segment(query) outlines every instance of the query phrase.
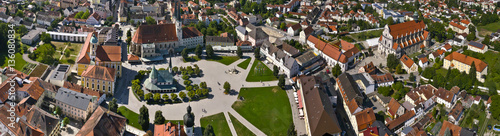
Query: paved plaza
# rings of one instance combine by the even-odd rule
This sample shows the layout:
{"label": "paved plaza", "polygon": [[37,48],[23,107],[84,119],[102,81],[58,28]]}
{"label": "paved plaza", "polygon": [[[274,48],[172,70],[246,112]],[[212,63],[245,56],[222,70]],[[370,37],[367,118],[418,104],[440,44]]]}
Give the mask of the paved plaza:
{"label": "paved plaza", "polygon": [[[227,95],[223,93],[223,83],[227,81],[231,84],[231,89],[237,92],[243,87],[253,87],[276,86],[278,81],[258,82],[246,82],[245,79],[251,67],[245,69],[235,66],[237,65],[246,59],[240,59],[233,63],[227,66],[221,63],[213,61],[202,60],[195,62],[183,62],[181,56],[172,57],[172,66],[182,67],[198,65],[202,71],[203,76],[195,79],[199,82],[206,82],[211,91],[208,98],[197,101],[162,105],[149,105],[144,101],[138,101],[130,88],[131,82],[139,70],[145,70],[153,65],[158,69],[161,68],[168,68],[169,64],[167,63],[143,65],[133,65],[126,63],[123,64],[123,68],[124,76],[118,81],[120,85],[117,88],[115,96],[118,100],[119,106],[124,106],[135,112],[139,113],[139,109],[144,105],[149,109],[150,122],[154,122],[154,113],[158,110],[162,110],[164,117],[168,120],[182,120],[188,105],[192,107],[192,111],[196,118],[195,123],[195,127],[200,128],[200,118],[216,114],[222,112],[228,112],[232,114],[243,124],[250,130],[257,135],[266,135],[246,120],[234,110],[231,106],[237,99],[238,94]],[[234,68],[241,72],[238,74],[228,74],[226,71]],[[244,56],[254,56],[252,53],[245,53]],[[249,65],[250,67],[256,59],[252,57],[252,60]],[[201,129],[197,129],[198,134],[201,134]]]}

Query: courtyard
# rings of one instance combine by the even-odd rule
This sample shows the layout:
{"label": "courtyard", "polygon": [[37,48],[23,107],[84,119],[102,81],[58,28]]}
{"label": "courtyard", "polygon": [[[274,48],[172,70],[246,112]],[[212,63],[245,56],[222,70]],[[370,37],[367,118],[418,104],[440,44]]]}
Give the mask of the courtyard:
{"label": "courtyard", "polygon": [[[136,113],[139,113],[139,109],[143,104],[149,109],[151,122],[154,120],[154,112],[161,110],[164,117],[170,120],[182,120],[185,112],[177,112],[180,111],[185,111],[186,107],[190,105],[195,116],[195,133],[201,134],[203,125],[200,121],[201,118],[224,112],[230,112],[240,122],[251,131],[257,135],[263,135],[264,133],[247,120],[237,113],[231,106],[237,99],[240,88],[245,87],[255,87],[272,86],[277,85],[277,81],[259,82],[247,82],[245,81],[250,69],[243,69],[237,66],[239,64],[245,61],[246,59],[238,59],[228,65],[223,64],[218,62],[210,61],[204,59],[194,62],[184,62],[181,56],[172,57],[172,66],[183,67],[192,66],[197,63],[204,76],[190,79],[194,81],[192,83],[206,82],[209,89],[210,90],[208,98],[197,101],[195,101],[171,104],[161,104],[149,105],[144,101],[139,101],[133,94],[132,90],[130,89],[131,81],[139,70],[145,70],[149,67],[155,66],[157,69],[170,67],[168,63],[161,63],[145,65],[142,64],[132,65],[128,63],[123,63],[123,74],[131,76],[124,76],[117,81],[117,84],[123,84],[123,86],[118,86],[115,92],[115,98],[117,98],[119,106],[123,106]],[[227,81],[229,82],[234,93],[228,95],[224,94],[223,83]],[[237,74],[233,74],[225,73],[231,69],[235,69],[240,72]],[[244,53],[244,58],[247,58],[254,55],[251,53]],[[251,60],[248,65],[252,65],[255,61],[255,59],[249,59]],[[284,127],[289,128],[290,119],[288,125]],[[288,111],[290,111],[290,107],[288,105]],[[222,56],[224,54],[216,54]]]}

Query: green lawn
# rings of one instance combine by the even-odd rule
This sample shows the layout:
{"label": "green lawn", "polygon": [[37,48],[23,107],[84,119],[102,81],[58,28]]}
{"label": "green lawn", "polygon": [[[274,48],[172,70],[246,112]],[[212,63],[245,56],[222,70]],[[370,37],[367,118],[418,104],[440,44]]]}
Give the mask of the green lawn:
{"label": "green lawn", "polygon": [[270,81],[277,80],[277,78],[273,75],[273,71],[271,70],[264,64],[259,60],[255,60],[254,63],[253,63],[248,75],[247,76],[246,81],[249,82],[255,82],[266,81]]}
{"label": "green lawn", "polygon": [[493,32],[496,32],[499,28],[500,30],[500,21],[498,22],[493,23],[483,26],[478,26],[477,28],[479,32],[480,37],[481,36],[485,35],[489,35]]}
{"label": "green lawn", "polygon": [[[22,54],[18,53],[15,53],[15,59],[14,57],[15,63],[14,68],[17,70],[21,71],[24,65],[28,64],[27,63],[22,57]],[[4,67],[8,66],[8,61],[11,59],[7,57],[8,54],[3,52],[4,53],[0,53],[1,54],[0,57],[2,61],[0,61],[0,66]]]}
{"label": "green lawn", "polygon": [[238,98],[242,97],[245,100],[233,102],[232,108],[236,110],[243,117],[267,135],[281,135],[286,134],[289,127],[292,122],[292,116],[290,104],[286,92],[275,86],[273,87],[245,88],[243,88],[240,90]]}
{"label": "green lawn", "polygon": [[122,116],[123,115],[127,120],[127,124],[128,124],[140,130],[142,130],[142,126],[138,123],[139,114],[134,112],[123,106],[120,106],[118,109],[118,110]]}
{"label": "green lawn", "polygon": [[206,60],[211,61],[216,61],[221,63],[225,65],[229,65],[236,61],[240,59],[238,56],[216,56],[214,57]]}
{"label": "green lawn", "polygon": [[[59,62],[61,64],[67,64],[72,65],[75,63],[76,59],[76,57],[81,49],[82,44],[80,43],[71,43],[67,48],[66,45],[68,44],[65,42],[59,42],[53,41],[51,42],[55,47],[55,49],[56,51],[54,55],[54,57],[57,61],[61,56],[63,56]],[[68,57],[64,56],[64,51],[63,49],[65,48],[70,51],[70,56]],[[59,51],[61,52],[56,52]]]}
{"label": "green lawn", "polygon": [[246,69],[248,66],[251,60],[251,58],[249,58],[244,61],[238,64],[237,66],[241,68]]}
{"label": "green lawn", "polygon": [[230,130],[225,117],[223,113],[222,112],[214,115],[204,117],[200,119],[201,127],[202,125],[202,132],[204,131],[205,127],[209,124],[213,127],[215,135],[219,136],[230,136],[231,134]]}
{"label": "green lawn", "polygon": [[415,53],[408,56],[408,57],[412,59],[415,57],[418,57],[416,56],[423,54],[421,52],[417,52]]}
{"label": "green lawn", "polygon": [[376,30],[364,32],[353,34],[350,35],[356,40],[359,41],[363,41],[367,39],[378,37],[380,37],[381,34],[382,36],[383,29],[381,30]]}
{"label": "green lawn", "polygon": [[233,125],[237,133],[237,135],[242,136],[254,136],[256,135],[252,132],[239,121],[231,114],[229,112],[229,115],[231,119]]}

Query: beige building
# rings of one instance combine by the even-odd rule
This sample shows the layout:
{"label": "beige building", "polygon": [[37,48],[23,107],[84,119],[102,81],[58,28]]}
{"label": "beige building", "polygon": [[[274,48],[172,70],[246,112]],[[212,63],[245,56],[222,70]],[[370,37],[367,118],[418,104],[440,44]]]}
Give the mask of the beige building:
{"label": "beige building", "polygon": [[85,120],[88,114],[90,114],[96,109],[98,105],[97,98],[89,95],[73,91],[66,88],[59,88],[55,98],[56,102],[56,105],[61,108],[62,112],[63,115],[67,116],[76,120]]}
{"label": "beige building", "polygon": [[488,46],[484,45],[484,44],[473,41],[469,42],[468,46],[468,50],[474,51],[475,52],[482,53],[484,54],[487,50],[488,52]]}
{"label": "beige building", "polygon": [[418,65],[410,58],[405,54],[400,58],[401,64],[403,64],[402,67],[406,72],[407,70],[407,73],[418,72]]}
{"label": "beige building", "polygon": [[116,79],[115,69],[101,66],[99,66],[92,65],[83,72],[81,78],[82,76],[81,85],[85,87],[91,89],[100,91],[109,94],[114,94],[115,83]]}
{"label": "beige building", "polygon": [[485,80],[486,79],[482,77],[487,75],[488,68],[488,64],[478,59],[456,52],[452,52],[452,53],[445,57],[444,60],[443,68],[447,69],[452,68],[458,69],[461,73],[465,71],[468,75],[472,64],[473,62],[476,68],[476,77],[480,82],[484,82]]}
{"label": "beige building", "polygon": [[98,35],[97,31],[92,33],[89,33],[80,53],[77,60],[77,74],[80,75],[91,66],[102,66],[115,69],[117,77],[121,77],[122,72],[121,51],[121,46],[113,45],[103,45],[99,44]]}

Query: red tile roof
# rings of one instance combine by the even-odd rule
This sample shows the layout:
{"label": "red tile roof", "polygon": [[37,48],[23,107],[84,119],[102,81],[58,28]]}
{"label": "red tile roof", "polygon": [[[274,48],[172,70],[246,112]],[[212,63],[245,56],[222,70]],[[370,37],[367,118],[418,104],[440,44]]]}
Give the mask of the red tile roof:
{"label": "red tile roof", "polygon": [[423,31],[423,30],[426,26],[423,21],[418,22],[418,23],[415,21],[408,21],[410,22],[401,23],[389,26],[390,32],[391,35],[396,38],[403,37],[407,35],[405,34],[420,32],[418,31]]}
{"label": "red tile roof", "polygon": [[444,122],[443,120],[443,124],[439,133],[439,135],[443,136],[445,134],[446,130],[449,130],[451,132],[452,136],[460,136],[460,132],[462,128],[462,127],[455,125],[445,120]]}
{"label": "red tile roof", "polygon": [[99,61],[105,61],[120,62],[121,60],[121,46],[98,46],[96,50],[96,60]]}
{"label": "red tile roof", "polygon": [[387,108],[388,111],[391,115],[392,116],[394,117],[397,113],[398,109],[401,107],[400,103],[393,98],[391,98],[391,99],[387,106],[388,110]]}
{"label": "red tile roof", "polygon": [[87,35],[87,39],[85,41],[85,43],[84,43],[82,48],[79,54],[79,56],[77,60],[77,63],[82,64],[90,64],[90,58],[87,53],[91,52],[90,51],[90,39],[91,39],[93,34],[96,35],[97,35],[97,32],[92,32]]}
{"label": "red tile roof", "polygon": [[114,82],[115,80],[115,69],[102,66],[91,65],[84,71],[83,72],[81,76],[84,77],[93,79],[97,79],[101,80],[110,81]]}
{"label": "red tile roof", "polygon": [[466,27],[456,23],[452,22],[449,23],[449,24],[454,27],[456,27],[462,30],[465,30],[466,28]]}
{"label": "red tile roof", "polygon": [[376,118],[374,112],[372,108],[368,108],[355,114],[356,119],[358,127],[358,130],[355,131],[365,130],[369,125],[370,126],[375,122]]}
{"label": "red tile roof", "polygon": [[396,128],[398,126],[404,123],[409,120],[414,116],[415,116],[415,112],[414,111],[410,111],[408,112],[407,112],[399,117],[391,121],[386,124],[388,128],[392,130]]}
{"label": "red tile roof", "polygon": [[456,52],[452,52],[452,53],[445,57],[444,59],[445,59],[449,61],[455,60],[463,63],[470,66],[472,63],[473,62],[475,63],[476,69],[478,72],[481,72],[489,65],[484,62],[480,60],[463,54]]}
{"label": "red tile roof", "polygon": [[176,29],[175,24],[160,24],[156,25],[142,25],[138,27],[134,35],[133,34],[132,42],[140,44],[147,43],[153,43],[177,41],[179,40],[176,34]]}
{"label": "red tile roof", "polygon": [[402,61],[403,63],[406,67],[410,68],[414,65],[414,61],[405,54],[400,58],[401,63]]}

